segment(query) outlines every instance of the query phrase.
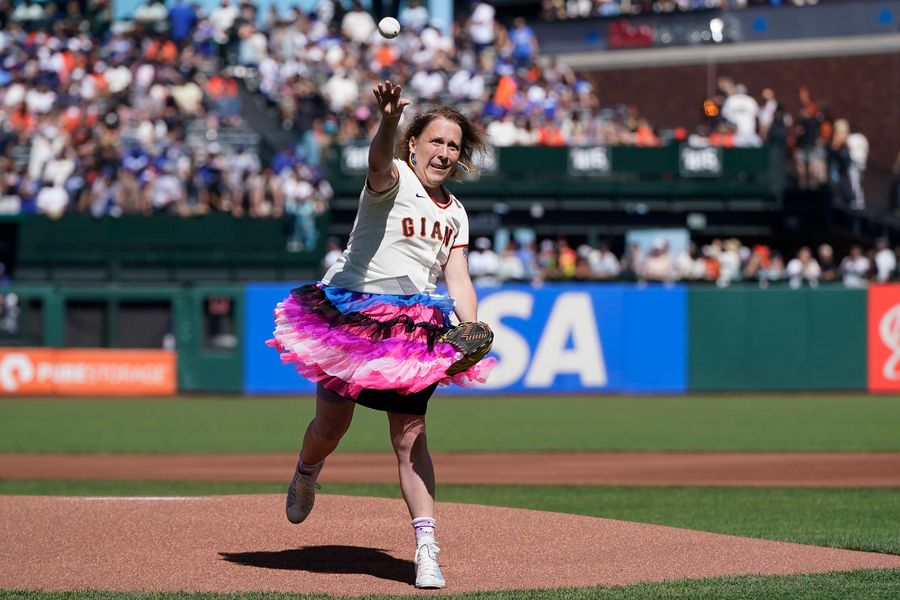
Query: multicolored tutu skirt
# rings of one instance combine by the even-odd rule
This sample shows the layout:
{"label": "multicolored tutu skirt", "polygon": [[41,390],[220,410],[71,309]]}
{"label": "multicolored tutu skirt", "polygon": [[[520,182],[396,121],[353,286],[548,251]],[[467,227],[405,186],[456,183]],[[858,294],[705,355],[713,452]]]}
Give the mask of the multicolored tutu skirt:
{"label": "multicolored tutu skirt", "polygon": [[451,382],[467,388],[484,382],[497,361],[489,357],[469,369],[451,377],[446,374],[447,368],[462,356],[452,345],[437,341],[449,328],[453,301],[450,297],[434,294],[396,295],[360,293],[319,283],[292,290],[290,296],[275,307],[275,337],[266,343],[279,351],[283,363],[292,365],[303,376],[342,396],[356,399],[363,390],[391,390],[404,395],[416,393],[434,384],[447,385]]}

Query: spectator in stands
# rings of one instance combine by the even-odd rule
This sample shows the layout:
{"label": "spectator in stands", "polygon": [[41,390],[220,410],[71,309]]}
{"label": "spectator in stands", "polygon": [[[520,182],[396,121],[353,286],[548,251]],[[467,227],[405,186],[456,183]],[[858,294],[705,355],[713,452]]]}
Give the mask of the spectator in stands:
{"label": "spectator in stands", "polygon": [[761,145],[761,139],[757,133],[757,116],[760,110],[757,101],[747,93],[746,85],[738,84],[734,88],[734,92],[726,98],[721,111],[722,116],[735,126],[734,145],[738,147],[757,147]]}
{"label": "spectator in stands", "polygon": [[644,259],[644,253],[639,242],[633,240],[629,245],[621,261],[621,271],[624,276],[629,279],[637,279],[642,271]]}
{"label": "spectator in stands", "polygon": [[26,31],[31,31],[44,17],[44,8],[34,0],[25,0],[15,8],[11,16],[11,20],[22,25]]}
{"label": "spectator in stands", "polygon": [[832,282],[836,280],[838,276],[838,266],[834,258],[833,249],[830,244],[821,244],[818,248],[818,260],[821,271],[821,280],[824,282]]}
{"label": "spectator in stands", "polygon": [[819,265],[808,246],[802,246],[798,252],[795,258],[789,262],[786,269],[786,273],[789,279],[789,284],[792,289],[799,289],[805,281],[812,288],[818,287],[819,280],[821,276],[821,270]]}
{"label": "spectator in stands", "polygon": [[879,238],[876,243],[874,256],[875,272],[875,278],[878,283],[884,283],[891,280],[897,267],[897,259],[894,251],[890,249],[886,238]]}
{"label": "spectator in stands", "polygon": [[228,212],[232,210],[232,200],[230,191],[225,180],[225,173],[227,167],[221,154],[221,147],[215,143],[208,147],[208,155],[201,161],[197,170],[198,204],[197,208],[201,214],[210,211]]}
{"label": "spectator in stands", "polygon": [[865,135],[859,131],[852,128],[846,142],[850,160],[848,168],[848,173],[851,191],[851,208],[861,210],[865,208],[865,195],[862,183],[862,179],[867,165],[869,150],[869,142]]}
{"label": "spectator in stands", "polygon": [[849,255],[843,259],[840,265],[840,270],[844,286],[848,288],[863,288],[867,286],[871,265],[869,259],[863,254],[862,249],[858,244],[851,247]]}
{"label": "spectator in stands", "polygon": [[188,4],[186,0],[175,0],[174,4],[170,10],[168,16],[170,24],[169,34],[174,42],[182,49],[190,38],[191,33],[198,21],[195,6]]}
{"label": "spectator in stands", "polygon": [[675,261],[675,273],[676,279],[687,281],[699,281],[704,279],[706,269],[704,259],[701,255],[697,245],[694,241],[690,241],[688,246],[680,252]]}
{"label": "spectator in stands", "polygon": [[807,106],[803,106],[799,112],[799,117],[794,128],[795,144],[795,152],[794,157],[799,189],[815,189],[825,181],[825,151],[819,136],[820,122]]}
{"label": "spectator in stands", "polygon": [[497,272],[497,280],[500,282],[526,282],[530,280],[528,270],[522,258],[519,242],[512,238],[500,254]]}
{"label": "spectator in stands", "polygon": [[372,16],[366,11],[358,0],[354,0],[352,10],[346,13],[341,22],[341,33],[347,38],[354,42],[361,44],[368,43],[371,39],[376,30],[376,25]]}
{"label": "spectator in stands", "polygon": [[793,122],[791,117],[787,114],[782,106],[778,104],[775,109],[772,122],[767,131],[764,141],[768,145],[780,148],[786,153],[788,149],[788,140]]}
{"label": "spectator in stands", "polygon": [[168,29],[168,24],[169,12],[163,0],[147,0],[146,3],[137,7],[134,12],[133,17],[136,22],[143,26],[145,31],[152,32],[162,32]]}
{"label": "spectator in stands", "polygon": [[214,112],[221,116],[224,120],[230,123],[235,123],[241,108],[241,102],[236,80],[233,78],[219,75],[215,75],[209,78],[206,88],[206,94],[210,101],[210,104]]}
{"label": "spectator in stands", "polygon": [[775,116],[778,106],[774,91],[770,88],[766,88],[761,91],[762,102],[757,113],[758,132],[761,139],[768,140],[769,136],[769,132],[775,120]]}
{"label": "spectator in stands", "polygon": [[705,273],[703,279],[707,281],[717,281],[720,276],[720,267],[719,258],[724,250],[724,245],[721,239],[715,238],[709,244],[705,245],[701,248],[701,252],[704,262]]}
{"label": "spectator in stands", "polygon": [[658,238],[653,240],[648,254],[642,265],[639,275],[642,280],[662,282],[672,282],[675,278],[675,272],[672,259],[669,252],[669,245],[663,238]]}
{"label": "spectator in stands", "polygon": [[782,270],[776,262],[781,259],[775,257],[768,246],[757,244],[751,249],[751,253],[744,267],[743,276],[744,280],[757,280],[761,288],[767,288],[770,282],[780,279]]}
{"label": "spectator in stands", "polygon": [[492,120],[486,130],[494,146],[499,147],[506,147],[515,145],[519,138],[519,133],[518,128],[515,123],[515,116],[512,112],[508,112],[499,119]]}
{"label": "spectator in stands", "polygon": [[153,165],[147,171],[146,181],[144,191],[146,198],[145,202],[156,212],[172,212],[186,217],[189,213],[186,194],[182,183],[174,174],[174,165],[166,164],[163,166]]}
{"label": "spectator in stands", "polygon": [[45,180],[36,198],[36,202],[37,212],[48,216],[55,219],[61,217],[67,207],[69,199],[67,192],[62,186],[58,185],[51,181]]}
{"label": "spectator in stands", "polygon": [[343,253],[343,248],[339,239],[335,237],[330,237],[327,242],[326,251],[322,261],[323,272],[326,272],[340,257]]}
{"label": "spectator in stands", "polygon": [[538,271],[538,276],[543,280],[553,280],[559,278],[559,267],[558,254],[556,250],[556,245],[550,238],[540,241],[539,250],[536,256],[536,260]]}
{"label": "spectator in stands", "polygon": [[108,167],[95,174],[95,179],[86,193],[82,195],[78,208],[80,212],[89,212],[93,217],[98,218],[108,215],[115,218],[121,216],[123,212],[120,202],[119,183],[113,179],[113,170]]}
{"label": "spectator in stands", "polygon": [[575,270],[573,278],[578,281],[590,281],[595,279],[590,268],[589,257],[593,249],[589,244],[581,244],[576,249],[576,259]]}
{"label": "spectator in stands", "polygon": [[741,246],[740,241],[735,238],[731,238],[724,241],[721,251],[718,252],[717,258],[719,265],[719,275],[716,281],[716,285],[720,287],[727,287],[733,282],[739,280],[741,275],[741,261],[740,252]]}
{"label": "spectator in stands", "polygon": [[473,6],[471,14],[469,17],[467,29],[474,44],[474,48],[476,56],[480,56],[486,49],[493,47],[495,39],[495,16],[496,12],[493,6],[485,2],[480,1],[476,1]]}
{"label": "spectator in stands", "polygon": [[282,187],[284,194],[284,213],[290,217],[289,223],[288,250],[292,252],[314,249],[318,238],[318,232],[315,224],[316,208],[315,189],[310,179],[311,172],[304,163],[297,162],[292,169],[287,169],[282,177]]}
{"label": "spectator in stands", "polygon": [[837,119],[834,123],[832,134],[828,149],[828,157],[829,177],[833,197],[840,205],[850,206],[852,202],[852,192],[849,175],[851,162],[847,140],[849,136],[849,123],[844,119]]}
{"label": "spectator in stands", "polygon": [[257,29],[254,23],[243,23],[238,26],[237,33],[238,42],[237,59],[238,64],[247,67],[256,68],[264,60],[267,55],[267,49],[268,41],[265,35],[261,31]]}
{"label": "spectator in stands", "polygon": [[526,243],[524,241],[518,243],[518,248],[515,252],[524,266],[526,274],[526,278],[531,281],[536,282],[541,279],[540,270],[538,266],[538,247],[536,239],[532,239]]}
{"label": "spectator in stands", "polygon": [[326,82],[322,91],[324,97],[327,101],[330,110],[337,114],[342,114],[349,110],[359,100],[360,94],[360,90],[357,79],[357,72],[343,68],[338,68]]}
{"label": "spectator in stands", "polygon": [[617,278],[621,272],[621,266],[617,257],[611,251],[607,243],[600,243],[596,249],[589,253],[588,258],[589,267],[593,278],[600,280],[611,280]]}
{"label": "spectator in stands", "polygon": [[513,26],[509,33],[509,40],[512,46],[512,56],[516,67],[521,68],[529,67],[536,60],[539,50],[539,46],[537,38],[534,32],[527,24],[524,18],[520,17],[516,17],[513,22]]}
{"label": "spectator in stands", "polygon": [[577,252],[569,243],[568,239],[560,235],[556,241],[558,277],[564,279],[570,279],[575,277],[578,263],[578,256]]}
{"label": "spectator in stands", "polygon": [[226,64],[230,63],[229,56],[230,50],[234,33],[233,29],[238,17],[238,9],[233,6],[230,0],[220,0],[220,6],[212,11],[209,16],[209,21],[212,28],[212,40],[215,42],[219,57],[222,62]]}
{"label": "spectator in stands", "polygon": [[486,237],[480,237],[475,240],[474,245],[468,257],[470,275],[474,284],[479,285],[493,285],[497,283],[500,264],[499,256],[493,251],[491,241]]}
{"label": "spectator in stands", "polygon": [[256,196],[254,200],[254,206],[256,206],[260,216],[268,216],[276,218],[282,217],[284,213],[284,195],[280,179],[276,174],[272,168],[265,168],[260,174],[253,179],[253,189]]}
{"label": "spectator in stands", "polygon": [[429,22],[429,16],[428,9],[424,6],[422,6],[419,0],[410,0],[406,7],[400,11],[398,19],[402,27],[406,28],[414,32],[421,32]]}

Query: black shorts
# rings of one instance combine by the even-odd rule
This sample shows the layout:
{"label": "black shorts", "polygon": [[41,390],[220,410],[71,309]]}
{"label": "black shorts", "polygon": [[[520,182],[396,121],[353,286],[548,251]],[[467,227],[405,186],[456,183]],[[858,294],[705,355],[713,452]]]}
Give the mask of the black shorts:
{"label": "black shorts", "polygon": [[392,390],[363,390],[356,399],[347,398],[325,388],[321,383],[317,384],[317,396],[329,402],[338,403],[349,401],[353,401],[357,404],[376,410],[422,416],[426,414],[428,401],[438,387],[438,382],[416,393],[405,395]]}

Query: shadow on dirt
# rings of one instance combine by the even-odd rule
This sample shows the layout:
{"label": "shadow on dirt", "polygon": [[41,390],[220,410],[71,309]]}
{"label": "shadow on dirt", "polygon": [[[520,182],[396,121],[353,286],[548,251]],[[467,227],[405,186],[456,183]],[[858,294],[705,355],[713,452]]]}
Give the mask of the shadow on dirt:
{"label": "shadow on dirt", "polygon": [[326,545],[273,551],[223,552],[219,553],[223,560],[247,566],[271,569],[290,570],[300,570],[318,573],[345,574],[365,574],[384,579],[411,584],[415,583],[415,568],[413,560],[404,560],[396,558],[379,549],[363,547],[336,545]]}

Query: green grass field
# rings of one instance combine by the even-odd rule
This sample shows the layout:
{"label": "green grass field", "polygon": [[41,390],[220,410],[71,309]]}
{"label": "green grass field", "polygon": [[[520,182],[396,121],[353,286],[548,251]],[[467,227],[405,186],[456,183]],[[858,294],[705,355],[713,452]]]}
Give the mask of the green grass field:
{"label": "green grass field", "polygon": [[[900,582],[900,570],[871,570],[846,573],[776,577],[748,576],[643,584],[617,588],[566,589],[550,591],[524,591],[444,595],[440,598],[459,600],[849,600],[896,600]],[[0,599],[5,600],[303,600],[326,600],[334,596],[265,593],[245,594],[171,593],[122,593],[86,591],[59,593],[0,591]],[[425,593],[405,596],[360,596],[359,600],[395,600],[428,597]]]}
{"label": "green grass field", "polygon": [[[774,396],[604,397],[455,398],[447,396],[434,400],[429,409],[429,446],[437,452],[523,451],[900,451],[900,398],[892,396],[839,395],[829,396]],[[247,452],[296,451],[301,435],[314,411],[312,399],[262,398],[200,398],[169,400],[63,400],[37,399],[0,402],[0,452],[72,452],[76,453],[159,452]],[[390,451],[384,414],[360,409],[340,449],[347,451]]]}
{"label": "green grass field", "polygon": [[[750,396],[555,398],[442,398],[429,408],[429,446],[440,452],[556,450],[567,451],[900,451],[900,398],[889,396],[773,396]],[[900,489],[875,489],[439,485],[439,500],[539,509],[651,523],[771,539],[900,554]],[[270,398],[200,398],[165,400],[17,400],[0,402],[0,453],[37,452],[115,453],[120,452],[293,452],[314,406],[309,400]],[[599,599],[749,598],[900,599],[900,570],[787,577],[744,577],[645,584],[621,588],[473,594],[450,597],[492,600],[531,598],[542,600]],[[282,484],[170,482],[0,481],[0,494],[126,495],[253,493],[283,493]],[[284,600],[286,595],[51,593],[0,591],[0,598],[51,600],[70,598],[182,600]],[[384,415],[360,409],[341,451],[389,451]],[[400,497],[396,485],[326,484],[323,493]]]}

